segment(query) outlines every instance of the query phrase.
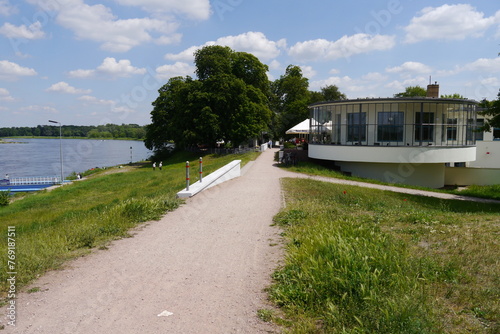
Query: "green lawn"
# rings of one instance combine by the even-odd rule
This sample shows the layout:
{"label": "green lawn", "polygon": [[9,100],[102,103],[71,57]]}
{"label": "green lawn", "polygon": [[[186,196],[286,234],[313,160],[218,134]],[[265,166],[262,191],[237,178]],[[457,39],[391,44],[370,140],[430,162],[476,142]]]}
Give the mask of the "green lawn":
{"label": "green lawn", "polygon": [[500,333],[500,264],[497,259],[500,252],[500,205],[429,198],[350,186],[331,184],[308,180],[285,179],[283,183],[287,206],[274,220],[283,227],[287,253],[284,266],[274,273],[275,284],[269,289],[270,297],[282,311],[262,310],[258,313],[285,326],[288,333]]}

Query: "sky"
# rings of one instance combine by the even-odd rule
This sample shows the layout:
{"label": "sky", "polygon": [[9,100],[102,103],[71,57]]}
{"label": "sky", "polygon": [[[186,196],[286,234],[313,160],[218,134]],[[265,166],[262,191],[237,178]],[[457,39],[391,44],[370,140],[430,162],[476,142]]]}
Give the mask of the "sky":
{"label": "sky", "polygon": [[328,85],[336,85],[349,98],[390,97],[410,86],[439,83],[441,94],[459,94],[473,100],[495,100],[500,87],[500,4],[495,0],[456,1],[425,0],[264,0],[0,0],[0,127],[13,127],[47,125],[52,119],[64,125],[136,124],[145,125],[150,123],[151,104],[158,96],[158,89],[172,77],[188,75],[195,78],[193,52],[206,45],[222,45],[253,54],[269,67],[268,78],[274,81],[284,74],[288,65],[298,65],[309,80],[309,89],[316,91]]}

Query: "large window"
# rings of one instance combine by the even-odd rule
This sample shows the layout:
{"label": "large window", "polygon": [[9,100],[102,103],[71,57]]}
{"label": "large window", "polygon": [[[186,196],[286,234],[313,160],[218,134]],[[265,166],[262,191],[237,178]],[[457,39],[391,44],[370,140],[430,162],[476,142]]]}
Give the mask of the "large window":
{"label": "large window", "polygon": [[377,135],[377,140],[381,142],[394,141],[403,141],[404,121],[404,112],[378,112]]}
{"label": "large window", "polygon": [[448,140],[453,140],[451,141],[457,140],[457,118],[449,118],[447,119],[446,138]]}
{"label": "large window", "polygon": [[482,128],[480,127],[484,126],[484,119],[480,119],[478,118],[476,122],[475,136],[475,140],[478,141],[482,141],[484,138],[484,132],[482,131],[477,131],[477,129]]}
{"label": "large window", "polygon": [[432,142],[434,139],[434,112],[417,112],[415,115],[415,141],[427,141]]}
{"label": "large window", "polygon": [[347,115],[348,127],[347,132],[348,137],[348,141],[353,142],[359,142],[366,141],[366,113],[364,112],[356,113],[348,113]]}
{"label": "large window", "polygon": [[500,128],[494,128],[493,131],[493,140],[500,140]]}

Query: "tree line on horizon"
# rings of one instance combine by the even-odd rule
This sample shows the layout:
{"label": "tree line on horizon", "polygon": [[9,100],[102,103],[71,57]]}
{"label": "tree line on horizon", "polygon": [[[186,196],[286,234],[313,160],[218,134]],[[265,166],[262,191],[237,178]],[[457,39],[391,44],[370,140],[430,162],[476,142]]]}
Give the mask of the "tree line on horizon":
{"label": "tree line on horizon", "polygon": [[[61,130],[62,137],[74,137],[94,139],[110,139],[127,138],[137,140],[144,140],[146,133],[145,126],[141,126],[136,124],[123,124],[119,125],[113,124],[104,124],[106,125],[92,126],[62,125]],[[35,127],[6,127],[0,128],[0,137],[59,137],[60,131],[59,126],[47,125],[39,125]]]}

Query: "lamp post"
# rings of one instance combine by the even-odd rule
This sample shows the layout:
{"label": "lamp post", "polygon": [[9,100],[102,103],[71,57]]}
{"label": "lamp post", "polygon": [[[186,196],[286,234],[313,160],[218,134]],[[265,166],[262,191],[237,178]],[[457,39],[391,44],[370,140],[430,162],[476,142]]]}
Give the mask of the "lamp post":
{"label": "lamp post", "polygon": [[63,162],[62,145],[62,125],[60,122],[52,120],[49,120],[50,123],[54,123],[59,124],[60,130],[60,162],[61,180],[61,184],[63,184],[64,177],[63,170]]}

